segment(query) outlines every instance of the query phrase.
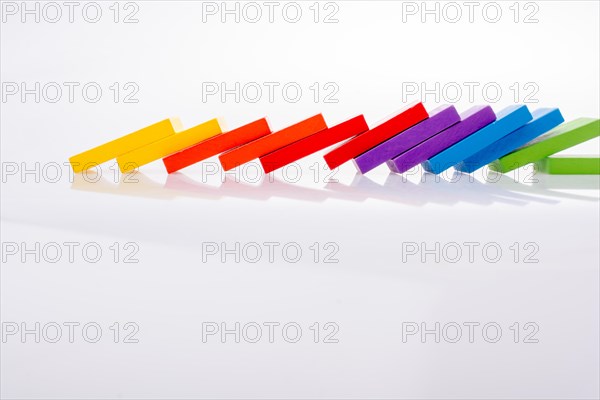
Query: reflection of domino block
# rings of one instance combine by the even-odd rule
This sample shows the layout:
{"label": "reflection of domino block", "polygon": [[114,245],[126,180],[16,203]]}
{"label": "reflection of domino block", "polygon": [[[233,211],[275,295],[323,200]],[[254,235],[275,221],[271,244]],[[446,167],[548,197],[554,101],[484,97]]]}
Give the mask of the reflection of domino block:
{"label": "reflection of domino block", "polygon": [[221,125],[217,119],[213,119],[206,122],[186,130],[177,133],[164,139],[155,142],[117,157],[117,161],[120,169],[123,173],[133,170],[151,162],[160,159],[198,143],[206,139],[221,133]]}
{"label": "reflection of domino block", "polygon": [[573,121],[563,124],[532,141],[526,145],[504,156],[490,164],[490,169],[498,172],[505,173],[515,169],[540,160],[544,158],[594,138],[600,136],[600,120],[589,118],[580,118]]}
{"label": "reflection of domino block", "polygon": [[445,105],[437,108],[432,111],[428,118],[411,127],[390,139],[384,142],[355,158],[354,161],[355,165],[360,172],[364,174],[384,163],[388,160],[406,151],[461,120],[453,106]]}
{"label": "reflection of domino block", "polygon": [[523,105],[514,105],[506,108],[497,114],[497,120],[468,136],[464,139],[451,146],[423,163],[423,168],[430,173],[438,174],[457,164],[522,126],[533,118],[527,107]]}
{"label": "reflection of domino block", "polygon": [[259,159],[266,174],[296,161],[313,153],[362,133],[368,130],[368,126],[362,114],[358,116],[327,129],[314,134],[306,138],[268,154]]}
{"label": "reflection of domino block", "polygon": [[421,102],[420,102],[403,109],[374,128],[361,134],[337,147],[323,156],[330,169],[333,169],[385,141],[428,117],[427,112]]}
{"label": "reflection of domino block", "polygon": [[245,144],[271,133],[267,120],[263,118],[228,132],[214,136],[195,145],[162,159],[169,174],[186,167],[226,151]]}
{"label": "reflection of domino block", "polygon": [[600,156],[552,156],[543,159],[536,162],[536,170],[547,174],[566,175],[600,175]]}
{"label": "reflection of domino block", "polygon": [[535,110],[532,114],[533,119],[525,125],[497,141],[461,162],[454,167],[461,172],[470,173],[492,162],[497,159],[522,146],[530,141],[554,128],[564,122],[564,119],[558,108],[544,108]]}
{"label": "reflection of domino block", "polygon": [[453,105],[447,112],[451,113],[454,123],[448,128],[433,136],[429,139],[397,156],[387,162],[388,167],[394,172],[403,173],[416,166],[480,129],[493,122],[496,117],[491,107],[487,106],[475,106],[466,111],[459,116]]}
{"label": "reflection of domino block", "polygon": [[175,134],[178,131],[182,129],[181,124],[178,118],[173,118],[164,120],[134,132],[76,155],[69,159],[74,172],[77,173],[91,168],[129,152]]}
{"label": "reflection of domino block", "polygon": [[300,140],[327,128],[326,122],[320,113],[314,116],[288,127],[260,138],[237,148],[226,152],[220,155],[219,159],[224,170],[226,171],[265,155],[285,146]]}

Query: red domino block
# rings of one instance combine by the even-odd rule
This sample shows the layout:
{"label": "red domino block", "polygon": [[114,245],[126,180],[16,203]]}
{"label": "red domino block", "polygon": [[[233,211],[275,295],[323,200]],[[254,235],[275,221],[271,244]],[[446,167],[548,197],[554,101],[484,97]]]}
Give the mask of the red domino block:
{"label": "red domino block", "polygon": [[420,102],[403,109],[398,112],[384,122],[372,129],[361,134],[337,147],[325,155],[324,158],[329,168],[333,169],[352,159],[368,150],[385,141],[427,118],[428,114],[421,102]]}
{"label": "red domino block", "polygon": [[214,136],[195,145],[164,158],[163,162],[169,174],[191,165],[226,151],[237,147],[270,134],[271,130],[266,119],[262,118],[231,131]]}
{"label": "red domino block", "polygon": [[314,116],[281,130],[265,136],[232,150],[226,152],[220,155],[219,159],[224,170],[226,171],[265,155],[328,128],[322,114],[318,114]]}
{"label": "red domino block", "polygon": [[353,118],[328,129],[321,131],[259,158],[265,173],[271,172],[320,150],[360,134],[369,129],[363,114]]}

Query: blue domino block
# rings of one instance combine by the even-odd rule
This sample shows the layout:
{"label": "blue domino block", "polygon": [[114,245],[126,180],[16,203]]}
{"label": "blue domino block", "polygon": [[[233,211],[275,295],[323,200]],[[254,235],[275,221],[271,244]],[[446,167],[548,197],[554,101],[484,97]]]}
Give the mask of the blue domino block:
{"label": "blue domino block", "polygon": [[513,151],[561,124],[564,119],[559,109],[555,108],[544,108],[535,110],[532,114],[533,119],[525,125],[464,160],[454,167],[459,171],[470,173],[492,162]]}
{"label": "blue domino block", "polygon": [[426,171],[436,174],[438,174],[457,164],[514,131],[524,125],[533,118],[526,105],[514,105],[506,108],[498,113],[496,121],[488,125],[459,142],[434,156],[421,164]]}

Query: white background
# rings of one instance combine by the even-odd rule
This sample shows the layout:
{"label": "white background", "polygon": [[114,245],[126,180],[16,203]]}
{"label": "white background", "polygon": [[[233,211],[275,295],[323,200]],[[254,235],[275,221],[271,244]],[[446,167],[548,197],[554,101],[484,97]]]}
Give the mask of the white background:
{"label": "white background", "polygon": [[[104,253],[99,263],[86,262],[78,251],[72,264],[65,255],[56,263],[2,253],[1,323],[25,323],[28,328],[53,322],[98,323],[104,331],[99,343],[86,343],[78,329],[73,343],[68,342],[66,327],[58,344],[14,334],[1,343],[1,397],[12,398],[599,398],[599,240],[598,177],[531,175],[531,168],[487,182],[483,172],[438,180],[431,176],[391,176],[384,165],[362,178],[349,162],[331,177],[339,181],[330,184],[319,154],[299,162],[301,181],[293,183],[295,168],[274,174],[278,179],[255,182],[252,164],[223,183],[220,174],[210,174],[216,158],[168,177],[160,161],[141,168],[133,183],[120,182],[109,162],[97,183],[71,179],[64,164],[70,156],[170,116],[180,116],[187,128],[219,115],[225,118],[230,129],[266,115],[274,130],[322,111],[330,126],[363,112],[371,126],[419,95],[408,96],[404,89],[412,83],[465,90],[455,103],[459,111],[487,101],[480,88],[488,84],[503,89],[493,109],[519,102],[536,107],[559,107],[567,121],[581,116],[599,117],[599,6],[597,1],[546,1],[517,3],[519,22],[515,23],[514,2],[497,2],[503,14],[497,23],[487,22],[481,10],[490,2],[480,2],[470,23],[466,5],[457,1],[463,16],[457,23],[402,13],[422,2],[344,1],[320,5],[319,23],[314,23],[313,2],[299,2],[303,18],[292,24],[281,17],[282,1],[269,23],[265,4],[259,1],[264,18],[256,23],[202,14],[208,3],[144,1],[120,6],[119,23],[113,22],[112,2],[99,2],[103,15],[98,23],[85,22],[79,5],[70,24],[64,4],[62,19],[55,23],[3,13],[1,32],[1,81],[44,85],[50,82],[98,83],[104,90],[98,103],[87,102],[77,89],[72,103],[65,92],[57,103],[17,95],[4,97],[1,104],[2,242],[44,246],[52,242],[98,243]],[[286,101],[277,89],[272,103],[265,94],[257,103],[213,96],[203,101],[203,82],[249,83],[258,82],[297,83],[304,91],[297,103]],[[254,322],[298,323],[303,337],[296,343],[287,343],[277,329],[273,344],[265,336],[257,343],[214,336],[201,340],[205,322],[226,323],[229,328]],[[498,323],[503,333],[498,343],[488,343],[478,329],[471,344],[466,327],[458,343],[415,335],[402,342],[405,322],[426,323],[429,328],[454,322]],[[258,263],[211,256],[203,262],[203,243],[282,243],[272,263],[265,253]],[[457,242],[463,250],[462,258],[454,263],[443,257],[402,256],[408,242],[432,248]],[[115,102],[109,87],[115,82],[137,84],[136,103]],[[136,323],[138,343],[114,343],[110,325]],[[137,263],[114,262],[110,245],[135,242]],[[310,85],[337,84],[336,103],[315,102]],[[283,259],[280,249],[286,243],[298,244],[304,255],[296,264]],[[480,248],[491,243],[504,253],[498,262],[485,261]],[[323,343],[324,323],[336,323],[338,343]],[[539,327],[534,343],[523,343],[523,325],[530,322]],[[325,263],[323,246],[331,241],[337,246],[336,263]],[[597,139],[566,152],[599,154]],[[449,99],[431,94],[422,98],[429,110]],[[525,243],[534,243],[537,263],[525,263]],[[469,261],[464,242],[478,242],[474,263]],[[122,17],[134,9],[138,23],[122,23]],[[320,343],[314,343],[312,324],[321,323]],[[316,264],[310,246],[317,241],[321,250]],[[333,9],[338,23],[321,21]],[[478,86],[469,100],[465,81]],[[520,323],[519,344],[509,328]],[[515,263],[511,247],[516,241],[521,250]],[[62,165],[60,178],[54,180],[56,164]],[[533,11],[534,24],[522,21]],[[443,1],[437,9],[451,11]]]}

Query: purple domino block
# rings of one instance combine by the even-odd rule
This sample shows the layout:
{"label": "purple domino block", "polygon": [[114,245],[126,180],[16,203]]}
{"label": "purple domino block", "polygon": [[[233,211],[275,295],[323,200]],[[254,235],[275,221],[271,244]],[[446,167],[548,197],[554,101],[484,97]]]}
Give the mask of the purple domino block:
{"label": "purple domino block", "polygon": [[495,114],[490,106],[474,106],[461,114],[461,122],[458,123],[388,161],[387,162],[388,167],[394,172],[399,173],[403,173],[427,160],[435,155],[488,125],[496,120]]}
{"label": "purple domino block", "polygon": [[353,161],[357,169],[363,174],[368,172],[392,158],[398,155],[460,121],[460,117],[454,106],[450,105],[443,105],[433,110],[428,118],[398,134],[390,139],[357,156]]}

